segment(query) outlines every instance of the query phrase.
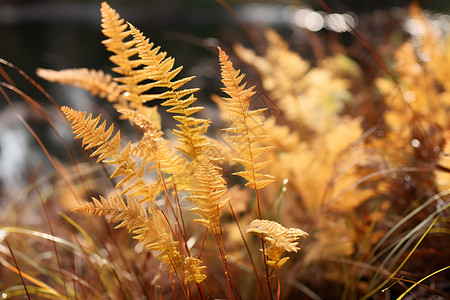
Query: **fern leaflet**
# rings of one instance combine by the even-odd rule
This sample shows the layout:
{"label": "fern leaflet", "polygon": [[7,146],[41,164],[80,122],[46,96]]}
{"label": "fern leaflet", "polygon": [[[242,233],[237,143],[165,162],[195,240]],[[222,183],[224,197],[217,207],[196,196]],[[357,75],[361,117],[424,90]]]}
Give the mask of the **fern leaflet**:
{"label": "fern leaflet", "polygon": [[228,94],[229,98],[225,98],[224,108],[230,113],[230,117],[233,122],[234,126],[224,130],[230,134],[229,138],[240,157],[234,160],[240,163],[245,167],[245,171],[233,173],[242,177],[248,181],[246,185],[257,190],[262,188],[274,181],[274,177],[267,174],[260,173],[258,172],[271,163],[267,161],[257,163],[255,158],[274,147],[259,147],[255,144],[267,136],[261,135],[256,135],[254,130],[262,126],[263,124],[254,120],[256,116],[267,109],[249,110],[250,102],[250,98],[255,94],[254,87],[245,89],[246,83],[241,84],[245,75],[234,69],[232,64],[225,52],[219,46],[219,56],[222,73],[222,81],[224,85],[223,91]]}

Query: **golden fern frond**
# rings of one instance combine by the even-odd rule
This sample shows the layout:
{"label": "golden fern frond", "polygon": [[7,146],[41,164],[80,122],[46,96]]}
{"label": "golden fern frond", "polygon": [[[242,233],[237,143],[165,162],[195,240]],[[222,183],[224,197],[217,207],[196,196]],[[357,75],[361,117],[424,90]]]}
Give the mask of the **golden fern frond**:
{"label": "golden fern frond", "polygon": [[121,223],[114,228],[116,229],[126,227],[130,232],[145,225],[147,219],[147,215],[146,211],[136,198],[130,197],[127,198],[127,205],[120,196],[116,195],[106,199],[100,195],[100,200],[92,198],[93,202],[88,202],[72,210],[72,212],[86,214],[91,214],[101,216],[110,216],[108,222]]}
{"label": "golden fern frond", "polygon": [[178,250],[178,241],[175,241],[167,220],[164,215],[160,210],[154,212],[151,218],[147,219],[145,223],[142,227],[135,230],[132,232],[137,235],[134,238],[140,241],[146,249],[160,252],[157,257],[169,265],[172,265],[174,269],[178,269],[181,265],[181,256]]}
{"label": "golden fern frond", "polygon": [[[245,48],[241,45],[234,47],[235,52],[242,61],[254,67],[261,76],[262,85],[276,105],[283,113],[283,118],[289,120],[291,129],[295,128],[303,140],[311,140],[315,133],[320,134],[327,131],[332,126],[333,122],[342,109],[345,96],[349,88],[349,82],[335,71],[330,68],[337,63],[330,63],[337,60],[337,57],[329,58],[330,62],[316,67],[311,67],[310,63],[294,51],[292,51],[282,37],[272,29],[268,29],[265,33],[267,48],[262,56],[257,55],[253,50]],[[342,70],[342,66],[337,68]]]}
{"label": "golden fern frond", "polygon": [[223,168],[224,164],[228,163],[233,164],[232,158],[234,155],[234,151],[230,145],[225,141],[210,137],[207,137],[208,142],[208,146],[204,147],[204,153],[206,157],[217,165]]}
{"label": "golden fern frond", "polygon": [[246,232],[256,234],[272,244],[266,249],[264,254],[268,257],[268,265],[278,269],[290,258],[286,257],[281,259],[281,255],[286,251],[291,252],[297,252],[299,249],[297,240],[301,237],[308,237],[307,233],[300,229],[294,228],[286,228],[274,221],[255,219],[248,226]]}
{"label": "golden fern frond", "polygon": [[138,62],[129,59],[138,52],[133,47],[135,43],[133,40],[125,41],[125,39],[131,34],[127,30],[127,25],[117,12],[105,2],[101,2],[102,29],[102,33],[109,38],[101,42],[106,46],[108,51],[115,53],[115,55],[111,56],[110,60],[115,63],[118,67],[113,68],[114,71],[123,75],[130,75],[133,69],[140,65]]}
{"label": "golden fern frond", "polygon": [[[191,95],[198,90],[198,88],[190,89],[185,89],[179,90],[183,85],[193,79],[194,77],[188,77],[177,80],[173,80],[183,68],[181,67],[174,69],[173,68],[175,60],[171,57],[166,57],[168,53],[160,51],[160,47],[155,47],[144,34],[131,24],[129,24],[131,35],[133,36],[140,59],[137,61],[144,66],[146,78],[154,81],[145,85],[146,89],[157,87],[167,88],[168,90],[159,94],[145,95],[144,102],[156,99],[181,99],[188,95]],[[190,115],[204,108],[203,107],[190,107],[188,110]]]}
{"label": "golden fern frond", "polygon": [[119,109],[118,111],[126,118],[144,130],[144,134],[140,141],[134,148],[133,154],[144,159],[149,162],[154,162],[159,163],[161,171],[172,174],[180,172],[186,168],[188,163],[181,155],[178,155],[168,147],[169,142],[163,138],[163,132],[159,130],[160,124],[149,119],[147,115],[144,115],[138,111],[127,109]]}
{"label": "golden fern frond", "polygon": [[118,102],[121,96],[121,91],[116,82],[112,78],[111,74],[106,74],[101,70],[96,70],[84,68],[76,69],[66,69],[58,71],[49,69],[45,69],[39,68],[36,72],[38,76],[51,82],[57,82],[61,84],[72,85],[89,91],[93,96],[99,95],[100,97],[105,98],[110,102]]}
{"label": "golden fern frond", "polygon": [[156,152],[158,148],[161,144],[165,142],[162,137],[163,133],[160,129],[160,124],[157,122],[151,120],[148,115],[143,114],[137,110],[133,110],[125,108],[121,108],[117,111],[121,113],[124,118],[128,120],[139,128],[143,130],[143,136],[133,150],[133,155],[144,158],[147,162],[156,161]]}
{"label": "golden fern frond", "polygon": [[200,266],[201,262],[202,262],[200,259],[191,257],[187,257],[183,262],[184,268],[184,279],[185,283],[189,282],[194,281],[198,283],[202,282],[207,276],[201,272],[205,269],[206,269],[206,266]]}
{"label": "golden fern frond", "polygon": [[225,180],[220,175],[218,167],[214,166],[212,162],[205,158],[205,159],[198,164],[194,176],[195,179],[192,187],[188,189],[191,195],[186,198],[197,206],[189,210],[202,216],[202,219],[193,220],[201,223],[205,226],[210,229],[213,234],[220,234],[222,230],[221,225],[220,218],[222,210],[229,200],[229,197],[224,197],[227,192]]}
{"label": "golden fern frond", "polygon": [[97,162],[101,161],[108,164],[118,166],[109,178],[114,178],[120,176],[125,176],[115,186],[120,187],[126,183],[131,185],[121,192],[129,196],[143,196],[142,201],[149,201],[152,203],[159,187],[159,180],[150,186],[143,181],[143,177],[146,165],[146,161],[144,161],[139,168],[132,157],[133,147],[130,142],[124,149],[119,151],[120,143],[120,130],[112,137],[114,129],[113,124],[106,130],[106,120],[99,127],[100,116],[92,120],[92,114],[86,117],[86,112],[76,111],[68,107],[62,107],[61,109],[71,124],[74,134],[76,134],[75,139],[82,138],[82,144],[85,149],[97,148],[90,156],[98,156]]}
{"label": "golden fern frond", "polygon": [[[102,3],[102,21],[103,33],[109,38],[103,42],[109,51],[116,53],[110,58],[118,67],[112,69],[125,77],[116,78],[124,92],[122,96],[133,104],[135,108],[142,109],[145,102],[158,99],[167,100],[161,105],[166,106],[174,106],[167,111],[178,115],[173,117],[182,124],[177,125],[181,130],[174,130],[175,134],[180,137],[180,144],[177,148],[191,158],[202,158],[202,147],[208,144],[204,135],[209,125],[209,121],[191,117],[191,115],[203,109],[203,107],[192,107],[191,105],[196,99],[192,94],[199,89],[179,89],[194,77],[190,77],[174,80],[183,67],[173,69],[174,59],[166,56],[166,52],[160,52],[160,47],[156,47],[136,28],[130,24],[125,24],[124,20],[120,18],[119,14],[106,3]],[[164,92],[155,94],[145,93],[154,87],[167,88]],[[130,58],[138,53],[140,58]],[[124,41],[132,34],[132,40]],[[143,83],[146,79],[152,82]]]}
{"label": "golden fern frond", "polygon": [[152,119],[149,115],[143,114],[143,113],[139,111],[126,108],[122,108],[118,107],[117,111],[122,114],[123,117],[131,122],[139,128],[145,133],[146,132],[150,132],[151,134],[155,134],[161,137],[162,133],[163,132],[158,132],[161,128],[161,124],[158,122]]}
{"label": "golden fern frond", "polygon": [[[118,151],[120,144],[120,130],[111,138],[114,128],[113,124],[106,130],[106,120],[98,127],[101,115],[94,119],[92,118],[92,114],[86,117],[87,113],[74,110],[68,107],[63,106],[61,109],[68,120],[72,125],[73,133],[76,134],[75,139],[79,139],[82,138],[82,145],[86,150],[91,148],[98,147],[98,149],[90,156],[95,156],[99,155],[97,162],[103,161],[106,157],[115,155]],[[130,155],[124,155],[127,161]],[[135,163],[130,161],[129,163]]]}
{"label": "golden fern frond", "polygon": [[232,64],[225,52],[219,46],[219,56],[222,73],[222,81],[224,85],[223,91],[228,94],[229,98],[222,98],[225,100],[224,107],[229,112],[230,117],[235,126],[224,130],[232,135],[229,138],[240,157],[233,160],[242,164],[246,170],[234,174],[242,177],[249,181],[245,184],[254,189],[260,189],[274,181],[273,177],[267,174],[259,173],[259,171],[268,165],[270,161],[256,163],[256,158],[263,153],[274,147],[259,147],[255,144],[267,137],[263,135],[256,135],[254,130],[264,125],[254,119],[256,116],[267,109],[250,110],[250,98],[255,94],[254,87],[245,89],[246,83],[241,84],[245,75],[234,69]]}
{"label": "golden fern frond", "polygon": [[191,158],[200,159],[203,157],[202,149],[207,144],[207,140],[203,135],[207,130],[209,126],[209,121],[192,117],[191,115],[199,111],[203,110],[203,107],[193,107],[190,105],[196,101],[193,93],[199,89],[179,89],[186,83],[190,81],[193,77],[188,77],[177,80],[173,80],[183,67],[173,69],[174,63],[174,59],[170,57],[166,57],[166,52],[160,52],[159,47],[153,48],[153,44],[136,28],[130,24],[131,32],[136,42],[136,46],[140,58],[140,62],[144,67],[148,79],[154,81],[146,85],[149,89],[155,87],[165,88],[167,90],[162,93],[144,96],[146,101],[157,99],[167,100],[160,105],[165,106],[173,106],[166,111],[177,114],[174,119],[181,123],[177,125],[181,130],[172,130],[179,137],[180,144],[177,148]]}
{"label": "golden fern frond", "polygon": [[142,100],[143,94],[146,90],[146,85],[140,85],[140,83],[147,79],[146,71],[140,68],[140,61],[132,56],[137,55],[137,51],[134,39],[126,40],[130,35],[130,30],[127,30],[128,26],[118,13],[105,2],[101,3],[102,26],[102,32],[108,39],[104,40],[103,43],[109,51],[115,53],[109,59],[118,66],[111,70],[125,76],[115,79],[121,83],[120,87],[123,92],[123,97],[132,103],[132,107],[142,107],[142,103],[146,101]]}
{"label": "golden fern frond", "polygon": [[[120,223],[114,229],[126,227],[128,231],[135,234],[134,238],[140,241],[147,250],[160,252],[158,258],[172,267],[177,270],[181,265],[181,256],[178,250],[178,242],[174,240],[172,233],[166,219],[161,211],[155,211],[149,219],[145,209],[135,197],[127,197],[127,205],[120,196],[116,195],[106,199],[100,196],[100,201],[94,198],[93,201],[71,210],[76,213],[91,214],[109,216],[108,222]],[[196,275],[192,268],[193,275],[196,276],[193,280],[202,278],[200,273]],[[201,271],[202,267],[198,267],[197,273]]]}
{"label": "golden fern frond", "polygon": [[148,169],[151,170],[158,168],[164,173],[171,174],[169,178],[164,179],[166,187],[170,189],[176,185],[177,191],[186,190],[190,186],[192,181],[191,172],[192,167],[190,166],[188,161],[180,154],[176,154],[169,146],[169,142],[162,137],[163,133],[159,129],[159,123],[154,122],[149,119],[148,116],[143,114],[139,111],[127,109],[119,109],[118,111],[127,119],[145,131],[144,132],[143,137],[133,149],[133,155],[144,158],[145,161],[155,163]]}

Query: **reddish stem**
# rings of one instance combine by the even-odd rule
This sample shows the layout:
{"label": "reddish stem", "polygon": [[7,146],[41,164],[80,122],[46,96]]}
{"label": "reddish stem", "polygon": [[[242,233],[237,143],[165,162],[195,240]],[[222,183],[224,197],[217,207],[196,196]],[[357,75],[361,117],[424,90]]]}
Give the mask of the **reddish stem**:
{"label": "reddish stem", "polygon": [[[264,264],[266,277],[266,281],[268,288],[269,292],[269,296],[271,300],[273,300],[272,291],[269,278],[268,265],[267,257],[265,253],[265,242],[263,237],[261,237],[261,241],[262,249],[264,260]],[[258,192],[258,191],[255,185],[255,191],[257,203],[259,218],[262,220],[260,209],[260,204]]]}

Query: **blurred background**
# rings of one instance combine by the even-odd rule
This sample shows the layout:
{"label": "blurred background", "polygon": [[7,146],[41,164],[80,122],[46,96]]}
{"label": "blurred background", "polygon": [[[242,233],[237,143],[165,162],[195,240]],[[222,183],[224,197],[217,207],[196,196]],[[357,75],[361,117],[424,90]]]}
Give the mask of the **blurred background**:
{"label": "blurred background", "polygon": [[[241,21],[247,25],[264,25],[297,32],[298,27],[311,31],[334,30],[330,26],[313,23],[301,26],[299,9],[311,9],[326,18],[320,3],[325,3],[338,14],[353,13],[355,18],[363,23],[372,22],[382,27],[384,18],[390,17],[396,19],[400,17],[397,8],[406,8],[411,1],[403,0],[348,0],[318,1],[314,0],[302,1],[242,1],[186,0],[112,0],[108,3],[120,12],[121,16],[135,25],[160,44],[164,43],[166,49],[184,66],[195,65],[196,59],[205,55],[204,45],[200,39],[212,37],[224,43],[236,42],[247,38],[236,18],[221,3],[230,5]],[[50,0],[44,1],[0,0],[0,57],[16,63],[29,72],[33,72],[37,66],[44,67],[61,68],[87,66],[94,68],[104,68],[107,63],[107,53],[100,42],[103,38],[100,29],[100,1],[88,1]],[[421,7],[433,13],[450,13],[450,2],[446,0],[425,0],[419,2]],[[310,22],[316,19],[310,15]]]}
{"label": "blurred background", "polygon": [[[407,7],[410,1],[400,0],[282,1],[145,0],[112,1],[108,3],[119,12],[122,17],[135,25],[156,44],[176,58],[176,65],[184,65],[184,76],[196,75],[192,85],[202,89],[197,95],[202,105],[209,106],[209,94],[219,92],[220,82],[216,48],[219,44],[225,49],[231,49],[233,44],[239,42],[261,51],[263,45],[260,40],[262,29],[272,27],[284,36],[292,48],[313,62],[330,54],[343,52],[354,59],[367,71],[364,75],[373,78],[382,73],[378,64],[371,54],[348,31],[349,25],[357,29],[382,57],[388,56],[393,48],[416,30],[408,21]],[[34,76],[38,67],[54,69],[87,67],[109,71],[112,64],[108,61],[109,54],[101,43],[104,38],[100,26],[100,1],[78,1],[50,0],[44,1],[0,0],[0,57],[16,65],[32,77],[48,91],[59,105],[67,105],[88,111],[98,111],[95,107],[107,103],[91,97],[88,93],[75,88],[48,83]],[[27,184],[27,179],[42,161],[41,171],[51,170],[51,166],[37,143],[21,123],[6,101],[0,101],[0,207],[4,199],[21,192]],[[20,113],[45,143],[51,154],[62,160],[69,159],[60,140],[42,119],[14,92],[9,92],[9,96]],[[418,1],[436,24],[445,32],[450,31],[450,1],[445,0]],[[15,72],[5,67],[19,89],[34,99],[52,113],[58,114],[44,95]],[[246,70],[251,84],[258,84],[256,75],[253,79],[251,70]],[[71,141],[71,132],[61,125],[60,129]],[[334,13],[325,12],[324,2]]]}
{"label": "blurred background", "polygon": [[[297,36],[293,43],[302,43],[301,35],[309,31],[338,31],[326,22],[327,15],[320,3],[326,3],[335,13],[351,15],[348,20],[356,25],[360,23],[380,27],[376,30],[388,30],[385,19],[390,18],[394,21],[402,18],[401,9],[406,8],[411,1],[403,0],[348,0],[318,1],[314,0],[302,1],[255,1],[174,0],[112,0],[108,3],[120,12],[121,16],[135,25],[149,36],[158,44],[164,44],[164,49],[177,58],[178,63],[188,68],[197,65],[197,60],[207,55],[205,48],[210,46],[205,38],[212,38],[224,43],[241,42],[249,38],[236,18],[248,26],[268,26],[290,32]],[[32,73],[37,67],[64,68],[88,66],[92,68],[102,69],[108,66],[108,54],[100,42],[103,38],[100,29],[100,1],[88,1],[50,0],[44,1],[0,0],[0,57],[15,63],[26,71]],[[424,0],[419,2],[420,6],[434,14],[450,13],[450,2],[446,0]],[[227,3],[234,12],[224,7],[223,3]],[[320,15],[305,16],[314,11]],[[377,36],[376,31],[371,34]]]}

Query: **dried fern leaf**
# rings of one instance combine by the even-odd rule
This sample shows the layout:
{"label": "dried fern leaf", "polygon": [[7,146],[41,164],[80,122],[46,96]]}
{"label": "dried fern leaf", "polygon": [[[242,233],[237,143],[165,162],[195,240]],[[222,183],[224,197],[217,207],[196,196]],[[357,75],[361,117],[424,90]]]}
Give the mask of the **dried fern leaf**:
{"label": "dried fern leaf", "polygon": [[100,200],[92,198],[93,202],[89,202],[72,210],[72,212],[86,214],[92,214],[100,216],[108,216],[110,217],[108,221],[116,223],[120,222],[120,224],[115,227],[116,229],[126,227],[130,232],[145,225],[147,218],[147,214],[145,209],[136,198],[127,198],[127,205],[120,196],[116,195],[106,199],[100,195]]}
{"label": "dried fern leaf", "polygon": [[343,107],[343,101],[348,95],[349,82],[340,76],[331,66],[336,64],[330,63],[337,58],[328,58],[329,62],[312,68],[307,60],[303,59],[299,54],[289,49],[288,45],[279,34],[269,28],[265,33],[267,47],[264,55],[259,56],[252,50],[239,45],[233,48],[241,60],[255,68],[261,76],[262,83],[264,90],[268,92],[268,99],[275,101],[271,106],[279,108],[283,113],[281,117],[288,120],[292,128],[298,132],[303,140],[309,140],[317,133],[321,134],[332,126],[336,116]]}
{"label": "dried fern leaf", "polygon": [[260,189],[273,182],[274,178],[268,174],[258,173],[261,169],[267,166],[271,162],[256,162],[256,158],[263,153],[274,147],[258,147],[256,143],[266,138],[265,136],[256,135],[254,131],[264,125],[257,121],[255,117],[266,109],[250,110],[250,99],[254,94],[253,87],[245,89],[246,83],[241,83],[245,75],[234,69],[232,64],[225,52],[219,46],[219,57],[222,73],[222,81],[224,85],[223,91],[228,94],[229,98],[224,98],[223,106],[228,112],[232,121],[234,126],[223,130],[230,134],[229,138],[240,157],[234,160],[242,164],[246,170],[234,174],[242,177],[248,181],[246,185],[254,189]]}
{"label": "dried fern leaf", "polygon": [[192,187],[187,190],[191,195],[186,198],[197,206],[189,210],[202,216],[202,219],[193,220],[202,224],[206,227],[210,229],[213,234],[217,235],[221,233],[222,229],[220,219],[221,213],[223,209],[227,204],[229,200],[229,197],[225,197],[227,190],[225,181],[220,175],[218,167],[214,166],[212,162],[207,159],[205,159],[197,165],[197,169],[194,174],[194,183]]}
{"label": "dried fern leaf", "polygon": [[[172,233],[166,219],[161,211],[155,211],[151,217],[147,219],[147,213],[145,209],[135,197],[128,197],[126,205],[120,196],[116,195],[107,199],[100,197],[100,201],[94,198],[93,201],[72,210],[74,212],[79,213],[100,215],[109,216],[108,222],[120,223],[114,229],[126,227],[128,231],[135,234],[134,238],[140,241],[147,250],[160,252],[157,257],[177,270],[181,265],[181,256],[178,250],[178,242],[174,240]],[[192,269],[193,276],[197,276],[193,280],[201,278],[201,274],[197,274]],[[199,272],[203,267],[199,267]]]}
{"label": "dried fern leaf", "polygon": [[207,277],[206,275],[202,273],[206,267],[207,266],[200,266],[200,265],[202,261],[199,259],[191,257],[187,257],[183,262],[184,268],[184,279],[185,283],[194,281],[197,283],[201,283]]}
{"label": "dried fern leaf", "polygon": [[160,105],[172,107],[166,111],[176,114],[174,117],[180,124],[176,126],[180,129],[172,131],[179,137],[180,146],[175,147],[189,157],[200,160],[203,156],[203,149],[208,143],[205,134],[209,126],[209,121],[192,117],[192,114],[201,111],[204,107],[193,107],[191,106],[196,100],[193,93],[199,89],[179,89],[194,77],[190,77],[174,80],[177,74],[181,71],[181,67],[173,69],[174,63],[174,59],[170,57],[166,57],[166,52],[160,52],[159,47],[155,47],[137,28],[130,24],[131,32],[133,36],[140,59],[139,63],[143,65],[147,79],[152,81],[145,86],[149,89],[154,87],[165,88],[166,90],[158,94],[148,94],[142,97],[143,101],[149,101],[157,99],[166,100]]}
{"label": "dried fern leaf", "polygon": [[144,94],[150,87],[144,84],[139,84],[148,78],[146,72],[141,66],[139,59],[134,57],[137,53],[134,40],[130,38],[130,30],[127,30],[128,26],[118,13],[105,2],[101,3],[102,26],[102,32],[108,38],[102,42],[109,51],[115,53],[109,59],[118,66],[111,69],[124,76],[116,79],[120,84],[120,88],[123,93],[123,97],[130,102],[132,107],[139,109],[143,108],[144,98]]}
{"label": "dried fern leaf", "polygon": [[134,238],[140,241],[146,249],[153,251],[158,251],[159,253],[157,257],[178,271],[181,265],[181,256],[178,249],[178,241],[174,240],[172,233],[166,218],[160,210],[157,210],[145,223],[143,226],[133,231],[136,235]]}
{"label": "dried fern leaf", "polygon": [[112,76],[109,74],[105,74],[103,71],[84,68],[76,69],[67,69],[59,71],[41,68],[36,71],[38,76],[52,82],[57,82],[61,84],[72,85],[89,91],[94,96],[98,95],[103,98],[105,98],[110,102],[118,102],[121,97],[121,91],[117,83],[112,80]]}
{"label": "dried fern leaf", "polygon": [[170,189],[176,187],[177,191],[186,190],[192,183],[192,173],[190,163],[180,154],[176,154],[169,146],[169,142],[163,138],[163,134],[159,129],[159,123],[150,120],[148,116],[143,114],[139,111],[127,109],[119,109],[118,111],[127,119],[145,131],[141,140],[133,148],[133,155],[144,158],[145,161],[153,163],[148,170],[158,169],[163,172],[171,175],[163,181],[165,181],[166,188]]}
{"label": "dried fern leaf", "polygon": [[127,25],[117,12],[112,8],[106,2],[102,2],[101,7],[102,24],[101,25],[103,34],[109,38],[102,42],[108,50],[116,54],[109,58],[113,62],[118,66],[113,69],[117,73],[128,76],[132,74],[132,70],[138,66],[138,62],[129,59],[138,52],[134,47],[135,42],[133,40],[125,41],[125,39],[131,34],[127,29]]}
{"label": "dried fern leaf", "polygon": [[[182,66],[175,69],[173,69],[175,60],[171,57],[166,57],[167,53],[160,51],[160,47],[155,47],[137,28],[130,24],[129,24],[131,33],[133,36],[140,59],[138,60],[144,67],[146,78],[154,81],[148,84],[148,88],[159,87],[163,87],[168,89],[167,91],[159,94],[151,95],[148,100],[159,99],[180,99],[198,90],[199,89],[189,89],[179,90],[183,85],[193,79],[195,77],[188,77],[173,81],[175,76],[182,70]],[[193,99],[188,105],[195,101]],[[199,107],[200,110],[204,108]]]}
{"label": "dried fern leaf", "polygon": [[265,254],[268,259],[268,264],[278,270],[288,259],[289,257],[281,258],[281,255],[285,252],[297,252],[299,249],[297,240],[301,237],[308,237],[307,233],[300,229],[294,228],[286,228],[274,221],[255,219],[247,226],[246,232],[256,234],[271,244],[265,250]]}
{"label": "dried fern leaf", "polygon": [[61,109],[71,123],[73,131],[76,135],[75,139],[82,138],[82,144],[85,149],[97,148],[90,156],[98,156],[97,162],[101,161],[108,164],[117,166],[110,178],[125,176],[116,184],[116,188],[128,183],[130,186],[121,193],[131,196],[142,196],[141,201],[148,201],[152,203],[159,187],[159,182],[155,182],[152,186],[145,183],[143,179],[146,164],[145,159],[139,168],[132,157],[133,147],[130,142],[124,149],[119,150],[120,144],[120,134],[119,130],[113,137],[114,126],[112,125],[106,130],[106,120],[99,127],[100,116],[92,120],[92,114],[86,117],[86,112],[76,111],[67,107],[62,107]]}
{"label": "dried fern leaf", "polygon": [[172,174],[182,172],[187,167],[188,163],[181,155],[178,155],[169,148],[169,142],[163,138],[163,132],[159,130],[160,124],[149,119],[147,115],[144,115],[138,111],[127,109],[119,109],[118,111],[127,119],[141,128],[145,133],[137,145],[133,148],[133,154],[144,159],[149,162],[156,162],[160,166],[161,171]]}
{"label": "dried fern leaf", "polygon": [[[450,71],[446,67],[450,62],[450,50],[448,39],[443,39],[441,30],[422,12],[417,4],[411,4],[410,9],[410,14],[415,23],[420,29],[421,33],[417,35],[417,39],[412,39],[402,44],[394,53],[395,61],[395,71],[401,78],[402,92],[398,93],[398,87],[391,81],[386,78],[377,78],[376,83],[378,88],[385,97],[385,101],[389,106],[389,110],[385,117],[386,121],[392,132],[400,133],[406,141],[419,136],[415,131],[414,126],[422,127],[424,132],[438,130],[442,128],[448,128],[448,112],[450,108],[450,99],[448,91],[450,87],[449,79]],[[437,141],[430,141],[426,143],[440,143]],[[412,121],[415,125],[411,126]]]}

